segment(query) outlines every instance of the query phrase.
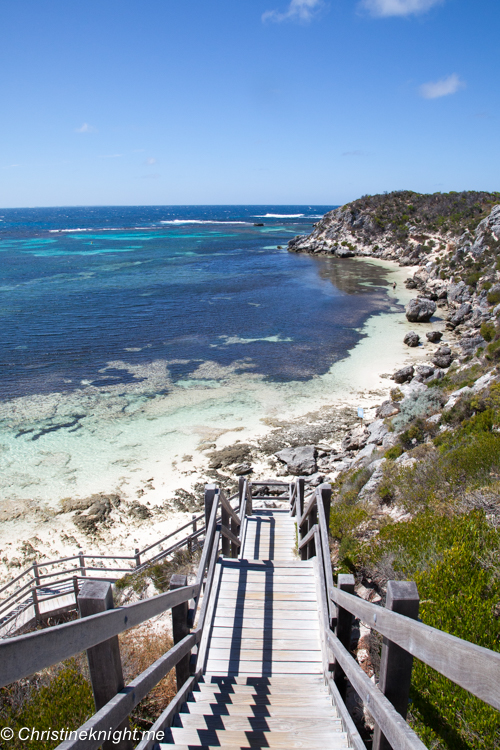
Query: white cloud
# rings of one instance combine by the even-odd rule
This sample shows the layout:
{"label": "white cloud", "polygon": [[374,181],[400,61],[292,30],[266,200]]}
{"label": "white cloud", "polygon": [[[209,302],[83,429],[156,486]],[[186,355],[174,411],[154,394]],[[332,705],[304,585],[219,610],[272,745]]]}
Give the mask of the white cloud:
{"label": "white cloud", "polygon": [[311,21],[312,19],[324,5],[323,0],[291,0],[287,10],[282,13],[275,10],[265,12],[262,16],[262,21],[281,22],[287,20],[296,20],[306,22]]}
{"label": "white cloud", "polygon": [[150,166],[155,164],[157,163],[157,159],[151,157],[151,158],[146,159],[145,164],[150,165]]}
{"label": "white cloud", "polygon": [[425,12],[434,6],[445,1],[443,0],[362,0],[361,5],[367,9],[373,16],[382,17],[416,15]]}
{"label": "white cloud", "polygon": [[21,166],[20,164],[11,164],[3,167],[3,169],[17,168]]}
{"label": "white cloud", "polygon": [[75,129],[75,132],[80,133],[88,133],[97,132],[96,128],[92,126],[85,122],[86,123],[83,123],[81,127]]}
{"label": "white cloud", "polygon": [[447,77],[434,82],[429,82],[421,85],[419,88],[420,95],[424,98],[429,99],[434,99],[453,94],[462,88],[464,88],[466,84],[460,79],[458,75],[455,73]]}

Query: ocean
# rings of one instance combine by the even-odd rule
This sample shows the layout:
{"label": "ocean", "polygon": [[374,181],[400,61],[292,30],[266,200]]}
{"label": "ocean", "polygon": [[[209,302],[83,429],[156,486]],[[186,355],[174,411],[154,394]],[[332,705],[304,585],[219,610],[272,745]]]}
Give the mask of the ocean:
{"label": "ocean", "polygon": [[176,483],[189,481],[189,470],[179,471],[182,454],[194,455],[200,442],[241,439],[271,418],[284,418],[293,405],[328,387],[322,378],[360,342],[367,319],[394,309],[386,267],[379,263],[288,254],[287,243],[296,234],[307,234],[330,206],[185,206],[0,209],[0,350],[1,372],[0,415],[0,470],[2,499],[30,498],[54,506],[63,497],[110,490],[131,493],[161,470],[162,478],[155,483],[158,502]]}

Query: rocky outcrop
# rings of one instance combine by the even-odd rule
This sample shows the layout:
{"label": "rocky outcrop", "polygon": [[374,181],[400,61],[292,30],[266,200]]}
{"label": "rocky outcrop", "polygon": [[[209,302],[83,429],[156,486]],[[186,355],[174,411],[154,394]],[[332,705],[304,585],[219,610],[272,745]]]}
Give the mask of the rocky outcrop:
{"label": "rocky outcrop", "polygon": [[420,342],[420,338],[419,336],[416,332],[412,331],[406,334],[404,338],[404,342],[407,346],[412,347],[417,347]]}
{"label": "rocky outcrop", "polygon": [[409,322],[428,322],[436,310],[436,303],[432,300],[418,296],[416,299],[410,301],[406,307],[406,317]]}
{"label": "rocky outcrop", "polygon": [[446,346],[441,346],[434,354],[432,358],[433,363],[438,367],[444,369],[448,368],[451,364],[454,357],[450,347]]}
{"label": "rocky outcrop", "polygon": [[411,365],[406,367],[402,368],[394,373],[393,378],[396,383],[401,384],[411,381],[414,375],[414,367]]}
{"label": "rocky outcrop", "polygon": [[286,464],[290,474],[297,475],[309,475],[314,474],[317,470],[316,460],[317,452],[314,445],[285,448],[275,454],[280,461]]}
{"label": "rocky outcrop", "polygon": [[431,331],[426,333],[426,337],[429,342],[434,343],[438,343],[441,339],[443,335],[444,334],[440,331]]}

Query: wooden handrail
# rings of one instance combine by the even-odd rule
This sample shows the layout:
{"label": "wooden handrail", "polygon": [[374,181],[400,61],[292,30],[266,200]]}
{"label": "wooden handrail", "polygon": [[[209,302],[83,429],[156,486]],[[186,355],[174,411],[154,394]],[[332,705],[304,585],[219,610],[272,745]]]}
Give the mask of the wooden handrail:
{"label": "wooden handrail", "polygon": [[482,647],[459,638],[427,625],[368,602],[358,597],[334,588],[331,594],[332,600],[411,654],[466,690],[495,708],[500,710],[500,653]]}
{"label": "wooden handrail", "polygon": [[239,547],[241,546],[241,540],[230,531],[225,525],[221,524],[221,531],[222,535],[231,541],[231,542]]}
{"label": "wooden handrail", "polygon": [[318,528],[319,527],[315,524],[298,544],[298,546],[299,550],[300,550],[308,544],[316,534]]}
{"label": "wooden handrail", "polygon": [[0,688],[71,657],[145,621],[181,603],[188,601],[199,593],[200,585],[196,584],[164,593],[155,597],[40,631],[0,641]]}
{"label": "wooden handrail", "polygon": [[[197,641],[196,633],[191,633],[174,646],[131,682],[77,730],[77,738],[64,741],[57,746],[56,750],[97,750],[102,744],[102,736],[99,740],[99,732],[109,732],[110,726],[117,727],[126,719],[134,708],[179,661],[190,652]],[[92,730],[95,734],[96,739],[89,739],[88,735]],[[86,733],[85,739],[80,738]]]}
{"label": "wooden handrail", "polygon": [[327,635],[327,641],[335,657],[339,662],[351,683],[362,700],[392,746],[398,750],[428,750],[416,734],[389,701],[373,683],[355,660],[339,641],[334,634],[329,631]]}
{"label": "wooden handrail", "polygon": [[234,510],[222,491],[220,494],[220,503],[229,516],[236,524],[240,525],[241,521],[239,516]]}

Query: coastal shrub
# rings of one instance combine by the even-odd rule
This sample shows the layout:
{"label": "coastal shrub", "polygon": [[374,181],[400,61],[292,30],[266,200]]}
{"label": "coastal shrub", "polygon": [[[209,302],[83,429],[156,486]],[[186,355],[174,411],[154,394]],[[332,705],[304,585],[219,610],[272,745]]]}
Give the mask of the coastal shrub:
{"label": "coastal shrub", "polygon": [[404,449],[409,449],[415,445],[422,442],[425,438],[425,430],[424,425],[421,419],[417,419],[400,435],[399,440]]}
{"label": "coastal shrub", "polygon": [[490,342],[486,348],[486,358],[491,361],[496,361],[500,359],[500,339]]}
{"label": "coastal shrub", "polygon": [[495,289],[490,291],[489,291],[487,296],[487,300],[490,305],[497,305],[500,301],[500,291],[499,289]]}
{"label": "coastal shrub", "polygon": [[395,445],[387,450],[384,455],[385,458],[389,460],[394,460],[400,456],[404,451],[403,447],[400,445]]}
{"label": "coastal shrub", "polygon": [[371,473],[367,468],[363,467],[362,468],[354,469],[344,472],[338,476],[333,485],[333,490],[337,492],[339,500],[343,501],[345,505],[353,504],[357,499],[358,493],[370,478]]}
{"label": "coastal shrub", "polygon": [[[421,602],[419,615],[423,622],[492,650],[500,651],[500,623],[497,612],[500,595],[500,578],[497,568],[487,562],[497,557],[500,540],[500,532],[489,525],[484,512],[478,511],[454,516],[449,514],[438,516],[429,510],[409,521],[387,526],[372,540],[360,549],[356,563],[372,578],[414,580],[418,588]],[[437,750],[489,750],[500,747],[500,713],[415,659],[412,678],[410,723],[426,745]]]}
{"label": "coastal shrub", "polygon": [[483,322],[480,329],[481,336],[488,342],[492,341],[495,335],[496,331],[495,327],[492,323],[488,322]]}
{"label": "coastal shrub", "polygon": [[[91,687],[74,658],[64,663],[62,668],[44,684],[38,685],[34,680],[25,694],[18,682],[1,689],[0,726],[7,726],[13,729],[14,736],[7,746],[13,750],[51,750],[59,745],[59,740],[50,739],[50,734],[42,739],[42,732],[59,731],[63,729],[74,730],[83,724],[95,711]],[[23,741],[18,738],[18,731],[24,727],[33,728],[40,732],[39,738],[30,739]]]}
{"label": "coastal shrub", "polygon": [[443,404],[443,397],[440,390],[432,388],[425,390],[419,391],[405,398],[400,404],[401,411],[392,420],[392,425],[396,431],[400,431],[416,418],[424,417],[436,412]]}

